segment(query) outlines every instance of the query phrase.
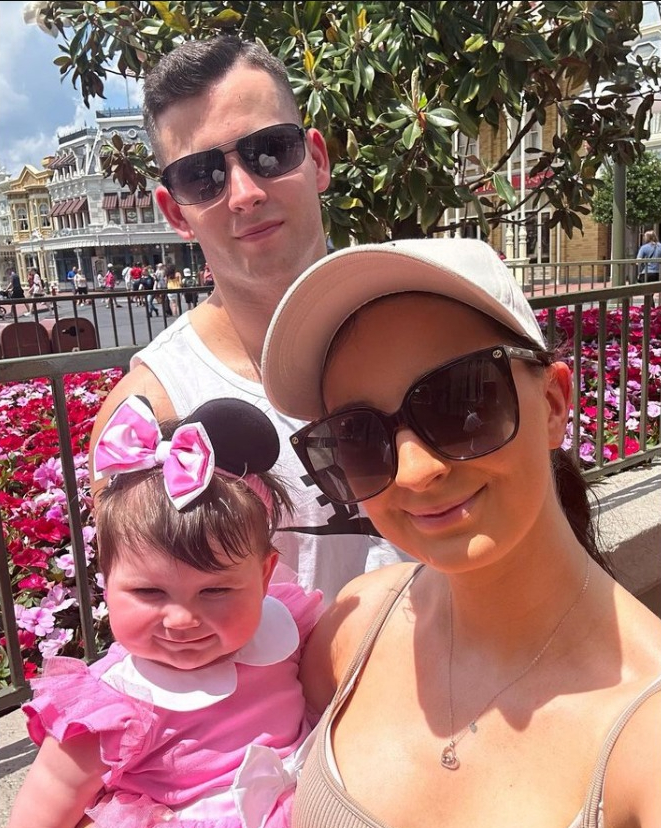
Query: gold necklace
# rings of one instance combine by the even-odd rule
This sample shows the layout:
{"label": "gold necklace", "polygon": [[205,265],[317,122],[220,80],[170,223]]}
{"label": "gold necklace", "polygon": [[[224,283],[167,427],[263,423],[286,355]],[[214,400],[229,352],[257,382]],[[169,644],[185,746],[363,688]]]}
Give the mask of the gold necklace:
{"label": "gold necklace", "polygon": [[448,683],[450,734],[450,741],[441,753],[441,766],[453,771],[459,768],[460,764],[456,751],[456,746],[469,731],[475,733],[477,729],[477,722],[499,697],[522,679],[540,660],[573,610],[577,607],[588,587],[590,574],[590,560],[588,556],[586,564],[586,574],[580,592],[573,603],[560,619],[541,649],[527,666],[512,680],[491,697],[484,706],[465,728],[455,735],[454,730],[454,715],[452,699],[452,667],[453,645],[453,623],[452,600],[451,591],[449,595],[449,618],[450,644],[448,660]]}

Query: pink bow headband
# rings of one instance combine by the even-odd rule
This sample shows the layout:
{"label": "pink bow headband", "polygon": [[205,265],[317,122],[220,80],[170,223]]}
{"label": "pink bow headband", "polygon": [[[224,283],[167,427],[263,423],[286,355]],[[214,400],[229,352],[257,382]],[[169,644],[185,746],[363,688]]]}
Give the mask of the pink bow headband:
{"label": "pink bow headband", "polygon": [[130,396],[118,406],[104,426],[94,450],[95,479],[162,466],[165,489],[175,508],[181,510],[206,490],[215,472],[231,480],[241,480],[262,500],[270,516],[272,509],[272,497],[269,489],[258,475],[250,473],[241,476],[216,467],[214,448],[202,422],[187,422],[175,430],[170,441],[164,440],[152,409],[138,396]]}

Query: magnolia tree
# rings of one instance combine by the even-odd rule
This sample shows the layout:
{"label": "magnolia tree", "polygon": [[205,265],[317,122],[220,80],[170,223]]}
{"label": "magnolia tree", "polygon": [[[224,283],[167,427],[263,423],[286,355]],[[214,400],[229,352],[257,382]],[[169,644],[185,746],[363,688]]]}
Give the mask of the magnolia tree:
{"label": "magnolia tree", "polygon": [[[183,41],[231,33],[260,40],[285,62],[306,123],[325,133],[334,167],[332,188],[323,198],[327,227],[336,246],[347,244],[350,235],[362,242],[429,234],[463,209],[478,218],[484,234],[503,221],[516,221],[524,210],[505,173],[508,160],[535,125],[550,123],[554,140],[533,156],[533,190],[525,194],[526,210],[551,209],[551,225],[560,224],[568,234],[579,227],[598,183],[597,172],[607,158],[630,165],[641,154],[657,83],[657,63],[636,63],[636,72],[624,72],[630,52],[628,45],[639,33],[643,2],[442,2],[242,2],[228,2],[32,3],[30,14],[60,40],[61,55],[55,61],[62,75],[80,89],[86,104],[103,93],[108,72],[140,78],[166,53]],[[105,172],[132,188],[141,188],[156,171],[147,147],[114,138],[104,157]],[[471,176],[457,148],[486,129],[503,130],[508,121],[507,138],[498,157],[471,158]],[[640,101],[634,113],[626,98]]]}

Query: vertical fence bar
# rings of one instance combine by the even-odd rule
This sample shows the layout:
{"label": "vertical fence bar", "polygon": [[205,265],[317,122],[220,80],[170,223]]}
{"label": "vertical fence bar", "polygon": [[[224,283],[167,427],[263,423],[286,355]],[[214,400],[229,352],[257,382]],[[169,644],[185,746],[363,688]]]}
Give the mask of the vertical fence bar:
{"label": "vertical fence bar", "polygon": [[624,296],[621,306],[620,351],[619,407],[618,436],[618,458],[626,457],[625,441],[626,435],[627,411],[627,394],[629,358],[628,351],[629,314],[630,306],[629,299]]}
{"label": "vertical fence bar", "polygon": [[9,704],[18,703],[28,697],[28,685],[24,674],[13,599],[11,580],[8,562],[8,552],[5,541],[3,523],[0,518],[0,608],[2,612],[3,631],[6,641],[6,649],[9,662],[10,676],[13,689],[0,691],[0,711],[4,708],[2,701],[3,695],[9,699]]}
{"label": "vertical fence bar", "polygon": [[577,304],[574,309],[573,332],[573,369],[574,377],[572,423],[572,453],[577,463],[580,457],[581,405],[581,393],[584,375],[582,363],[582,352],[583,310],[582,304]]}
{"label": "vertical fence bar", "polygon": [[606,321],[607,301],[599,301],[599,308],[598,334],[597,343],[598,350],[597,373],[597,429],[596,433],[595,462],[598,467],[603,468],[604,464],[604,437],[605,423],[604,419],[605,407],[605,353]]}
{"label": "vertical fence bar", "polygon": [[93,659],[97,654],[93,624],[91,599],[87,579],[87,563],[85,555],[83,535],[73,452],[71,446],[71,435],[66,407],[66,398],[63,380],[60,375],[51,379],[57,428],[60,445],[61,464],[68,510],[69,522],[79,606],[80,621],[84,652],[87,659]]}
{"label": "vertical fence bar", "polygon": [[650,372],[649,368],[651,352],[650,354],[651,318],[652,299],[651,295],[646,295],[642,306],[643,320],[643,337],[641,345],[641,390],[640,405],[641,403],[639,434],[639,450],[644,452],[647,448],[647,438],[648,416],[647,410],[649,399],[649,392]]}

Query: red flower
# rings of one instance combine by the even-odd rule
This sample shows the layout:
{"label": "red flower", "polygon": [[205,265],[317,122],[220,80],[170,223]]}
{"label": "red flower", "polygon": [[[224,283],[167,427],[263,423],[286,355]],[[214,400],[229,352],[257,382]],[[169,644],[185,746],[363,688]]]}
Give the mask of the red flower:
{"label": "red flower", "polygon": [[48,582],[44,576],[33,573],[17,582],[19,589],[33,590],[46,589]]}

